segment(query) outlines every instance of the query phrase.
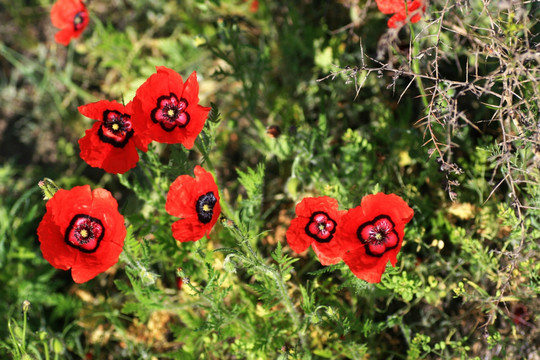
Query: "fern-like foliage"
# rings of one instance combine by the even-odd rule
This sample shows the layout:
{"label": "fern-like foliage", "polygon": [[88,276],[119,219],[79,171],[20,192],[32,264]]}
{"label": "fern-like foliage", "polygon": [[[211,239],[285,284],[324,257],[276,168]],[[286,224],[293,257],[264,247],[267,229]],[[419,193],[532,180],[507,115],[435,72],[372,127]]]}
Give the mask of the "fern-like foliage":
{"label": "fern-like foliage", "polygon": [[294,269],[292,265],[300,259],[298,258],[293,258],[283,253],[282,245],[278,241],[277,246],[275,251],[271,253],[272,258],[277,262],[278,268],[280,273],[282,277],[287,277],[287,275],[291,273]]}
{"label": "fern-like foliage", "polygon": [[246,173],[238,169],[237,168],[238,180],[245,189],[247,194],[247,199],[242,199],[239,214],[241,222],[249,225],[253,223],[254,219],[259,219],[262,205],[264,185],[265,164],[259,163],[255,169],[249,168]]}

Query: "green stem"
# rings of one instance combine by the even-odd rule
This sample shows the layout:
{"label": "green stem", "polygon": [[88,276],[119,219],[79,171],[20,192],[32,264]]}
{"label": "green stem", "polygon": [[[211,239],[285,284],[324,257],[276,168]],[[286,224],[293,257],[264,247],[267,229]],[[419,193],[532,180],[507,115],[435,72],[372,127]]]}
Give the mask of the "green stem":
{"label": "green stem", "polygon": [[45,356],[45,360],[50,360],[50,356],[47,342],[46,340],[42,342],[44,349]]}
{"label": "green stem", "polygon": [[281,302],[286,308],[291,318],[300,340],[302,347],[307,355],[309,353],[309,346],[304,332],[301,328],[301,321],[300,316],[287,292],[287,287],[279,270],[272,266],[265,264],[260,258],[250,242],[249,236],[245,234],[234,224],[234,228],[242,239],[241,244],[245,249],[248,256],[247,260],[256,268],[271,276],[275,282],[279,293]]}
{"label": "green stem", "polygon": [[[207,294],[202,290],[199,289],[193,285],[192,285],[190,281],[187,281],[183,283],[187,286],[199,296],[205,300],[211,307],[219,306],[213,296]],[[232,316],[226,308],[220,306],[219,310],[221,314],[225,315],[226,319],[231,323],[233,319],[238,321],[239,325],[248,333],[253,333],[253,328],[249,324],[241,320],[235,316]],[[182,270],[181,275],[185,275]],[[184,279],[186,277],[181,277]]]}
{"label": "green stem", "polygon": [[[415,74],[418,75],[420,74],[420,66],[419,61],[417,57],[420,51],[418,43],[414,41],[415,37],[415,33],[414,28],[410,20],[408,23],[411,34],[411,40],[413,48],[412,49],[411,59],[412,63],[412,69]],[[422,101],[426,111],[429,107],[429,102],[428,102],[425,89],[423,85],[421,77],[415,75],[415,81],[420,92]]]}
{"label": "green stem", "polygon": [[198,140],[194,143],[196,147],[203,156],[204,160],[204,165],[205,163],[210,171],[210,172],[215,173],[214,167],[212,162],[210,158],[210,154],[205,152],[202,145],[200,144]]}
{"label": "green stem", "polygon": [[297,270],[296,277],[296,278],[300,278],[310,269],[313,264],[317,263],[317,258],[313,257],[298,271]]}
{"label": "green stem", "polygon": [[9,319],[8,322],[8,329],[13,342],[15,351],[14,352],[14,358],[21,358],[22,356],[21,351],[20,353],[19,345],[17,339],[14,334],[13,329],[12,331],[11,319]]}
{"label": "green stem", "polygon": [[[152,150],[147,152],[146,154],[148,161],[147,166],[142,167],[143,171],[150,181],[155,192],[160,196],[161,200],[163,200],[163,192],[158,182],[161,181],[161,172],[160,168],[158,154],[157,156],[156,151]],[[154,174],[152,170],[156,170],[157,174]],[[157,183],[156,181],[157,178]]]}
{"label": "green stem", "polygon": [[25,352],[25,340],[26,336],[27,320],[27,310],[26,310],[24,311],[23,312],[23,325],[22,338],[21,343],[22,341],[22,350],[24,354]]}
{"label": "green stem", "polygon": [[298,312],[295,308],[293,303],[287,292],[287,288],[282,276],[280,272],[279,272],[274,269],[268,268],[270,269],[276,283],[281,296],[281,301],[286,307],[292,320],[294,325],[297,330],[302,346],[307,354],[309,352],[309,348],[307,344],[307,340],[304,332],[301,328],[301,321]]}

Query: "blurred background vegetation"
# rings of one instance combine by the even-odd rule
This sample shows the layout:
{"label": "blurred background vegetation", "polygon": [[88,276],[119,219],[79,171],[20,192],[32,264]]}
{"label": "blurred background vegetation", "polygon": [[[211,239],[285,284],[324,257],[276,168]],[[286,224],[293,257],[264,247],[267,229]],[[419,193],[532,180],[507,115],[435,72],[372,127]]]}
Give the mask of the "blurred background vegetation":
{"label": "blurred background vegetation", "polygon": [[[540,98],[540,3],[532,1],[490,0],[430,1],[421,22],[395,30],[387,29],[387,18],[371,0],[294,1],[190,0],[89,0],[90,24],[81,37],[66,47],[55,44],[48,0],[0,1],[0,236],[0,355],[13,358],[112,359],[121,358],[292,359],[309,358],[350,359],[410,359],[427,358],[538,359],[539,330],[540,144],[539,102]],[[77,141],[92,122],[78,113],[77,106],[102,99],[130,102],[138,88],[159,64],[175,69],[184,77],[197,70],[202,105],[213,105],[215,112],[191,152],[180,146],[153,145],[136,168],[119,177],[88,166],[80,159]],[[408,227],[397,267],[387,269],[381,284],[368,284],[355,278],[343,264],[322,268],[312,251],[296,255],[286,245],[284,235],[298,201],[307,196],[335,196],[344,210],[358,205],[363,196],[379,191],[401,195],[416,212]],[[69,273],[53,269],[41,256],[35,230],[46,209],[36,182],[47,176],[63,188],[86,184],[112,191],[130,228],[119,264],[86,284],[74,284]],[[203,162],[214,171],[224,204],[224,214],[232,220],[216,227],[208,240],[179,245],[171,236],[170,226],[174,220],[164,210],[166,192],[173,179]],[[244,239],[259,252],[255,259],[234,252]],[[23,300],[31,301],[30,308],[23,313]]]}

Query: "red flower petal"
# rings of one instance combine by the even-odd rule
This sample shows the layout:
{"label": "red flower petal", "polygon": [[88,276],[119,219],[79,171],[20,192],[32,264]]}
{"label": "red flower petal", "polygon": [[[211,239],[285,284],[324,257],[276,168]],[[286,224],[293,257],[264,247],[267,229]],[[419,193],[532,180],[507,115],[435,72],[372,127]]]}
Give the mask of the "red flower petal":
{"label": "red flower petal", "polygon": [[399,240],[398,236],[393,232],[392,232],[387,235],[387,239],[385,242],[385,247],[388,248],[392,248],[396,246],[398,244]]}
{"label": "red flower petal", "polygon": [[184,97],[182,96],[183,88],[183,80],[179,73],[171,69],[164,66],[156,66],[156,70],[157,74],[161,74],[167,79],[168,91],[176,93],[180,97]]}
{"label": "red flower petal", "polygon": [[120,149],[103,142],[98,135],[98,131],[102,124],[97,121],[91,129],[86,130],[84,137],[79,140],[80,152],[80,157],[91,166],[101,168],[110,173],[123,173],[135,167],[139,159],[139,157],[133,141],[130,141],[125,147]]}
{"label": "red flower petal", "polygon": [[106,271],[116,263],[123,248],[111,242],[106,242],[101,244],[95,253],[85,254],[87,256],[79,256],[76,263],[73,264],[72,269],[72,278],[77,283],[83,283],[95,277],[101,273]]}
{"label": "red flower petal", "polygon": [[186,99],[189,105],[194,107],[199,101],[199,85],[197,81],[197,75],[195,71],[193,71],[186,81],[184,85],[183,91],[181,97]]}
{"label": "red flower petal", "polygon": [[319,259],[320,263],[325,266],[337,264],[338,263],[342,260],[341,257],[330,257],[326,256],[327,251],[324,252],[319,249],[320,244],[315,241],[311,243],[311,245],[313,250]]}
{"label": "red flower petal", "polygon": [[88,13],[85,4],[80,0],[58,0],[53,6],[51,10],[51,21],[54,26],[61,29],[55,36],[55,41],[63,45],[67,46],[72,38],[78,38],[87,26],[89,21]]}
{"label": "red flower petal", "polygon": [[208,233],[207,229],[199,223],[197,218],[186,218],[177,221],[173,223],[171,227],[174,238],[180,242],[197,241],[204,237],[206,233]]}
{"label": "red flower petal", "polygon": [[192,148],[197,137],[200,133],[204,127],[206,120],[211,109],[210,107],[204,107],[200,105],[196,105],[194,108],[190,106],[188,111],[191,115],[191,119],[190,126],[187,127],[185,137],[182,143],[188,150]]}
{"label": "red flower petal", "polygon": [[108,155],[104,159],[100,167],[107,172],[113,174],[122,174],[135,167],[139,160],[139,156],[136,150],[134,142],[129,142],[123,150],[124,151],[119,151],[115,148],[110,147],[111,149]]}
{"label": "red flower petal", "polygon": [[73,38],[73,33],[69,28],[68,30],[67,28],[60,31],[55,34],[55,41],[60,44],[65,46],[69,45],[69,41],[70,43],[72,36]]}
{"label": "red flower petal", "polygon": [[103,224],[107,230],[107,235],[110,239],[111,242],[121,247],[123,246],[126,234],[126,230],[124,224],[124,217],[117,211],[113,211],[110,209],[118,209],[118,204],[116,200],[109,191],[99,188],[92,191],[92,204],[89,215],[96,217],[103,216],[102,219]]}
{"label": "red flower petal", "polygon": [[[92,192],[89,186],[85,185],[68,190],[60,190],[46,203],[47,211],[38,228],[38,236],[44,258],[56,268],[65,270],[72,269],[72,276],[75,282],[79,283],[87,281],[114,265],[117,261],[122,250],[126,232],[123,216],[117,212],[118,204],[109,192],[103,189],[97,189]],[[93,236],[91,227],[82,229],[75,227],[79,223],[71,221],[79,218],[85,216],[102,225],[94,235],[100,236],[100,240],[96,248],[81,246],[87,244],[82,242],[79,248],[76,243],[77,239],[93,239],[85,236]],[[66,233],[71,235],[70,240],[66,241]],[[73,234],[77,234],[78,238]]]}
{"label": "red flower petal", "polygon": [[368,225],[362,228],[361,235],[362,239],[368,239],[372,230],[373,230],[375,226],[371,224]]}
{"label": "red flower petal", "polygon": [[407,1],[407,8],[404,0],[376,0],[377,6],[380,11],[385,14],[396,14],[388,20],[388,27],[393,28],[399,28],[405,24],[408,14],[412,15],[410,21],[413,23],[418,22],[421,18],[421,14],[427,9],[427,3],[423,0]]}
{"label": "red flower petal", "polygon": [[[141,85],[137,91],[134,101],[134,110],[133,123],[137,132],[141,133],[143,137],[160,142],[172,144],[181,143],[188,149],[192,148],[196,138],[203,128],[210,109],[199,105],[198,93],[199,89],[195,71],[184,84],[180,74],[163,66],[159,66],[156,73],[149,77],[147,81]],[[187,101],[187,108],[182,108],[175,107],[171,110],[170,123],[164,123],[167,118],[165,104],[169,104],[172,97],[183,104]],[[176,117],[184,119],[180,122],[175,122]]]}
{"label": "red flower petal", "polygon": [[[97,102],[81,106],[78,109],[81,114],[93,119],[98,120],[91,129],[86,130],[84,137],[79,140],[79,145],[81,150],[80,154],[81,158],[91,166],[101,168],[110,173],[123,173],[135,167],[139,159],[139,156],[136,149],[137,145],[143,150],[138,134],[132,129],[132,123],[130,118],[132,110],[132,102],[128,103],[125,107],[121,104],[115,101],[109,101],[103,100]],[[107,122],[104,122],[106,115],[113,116],[117,119],[122,119],[120,124],[125,124],[131,130],[114,134],[111,130],[107,130]]]}
{"label": "red flower petal", "polygon": [[[159,97],[164,96],[169,96],[172,92],[179,97],[183,91],[183,80],[179,74],[169,69],[162,66],[157,66],[157,73],[152,75],[137,89],[135,97],[133,101],[133,125],[136,131],[142,136],[145,147],[153,140],[152,136],[155,131],[159,131],[160,125],[153,122],[151,118],[151,113],[156,107]],[[156,126],[155,130],[151,129]]]}
{"label": "red flower petal", "polygon": [[290,248],[297,253],[301,253],[308,249],[314,239],[306,235],[306,231],[305,229],[309,221],[309,217],[297,217],[292,219],[288,229],[286,233],[286,238]]}
{"label": "red flower petal", "polygon": [[403,226],[412,219],[414,212],[402,198],[394,194],[389,194],[379,193],[374,195],[368,195],[363,198],[361,204],[364,214],[374,215],[373,218],[382,214],[388,215],[397,226],[400,222]]}
{"label": "red flower petal", "polygon": [[207,172],[201,167],[197,165],[194,170],[195,177],[184,175],[179,176],[171,185],[167,197],[165,208],[170,215],[183,218],[175,222],[172,226],[173,237],[179,241],[183,242],[188,241],[197,241],[210,232],[217,221],[221,211],[219,194],[217,186],[211,173]]}
{"label": "red flower petal", "polygon": [[382,255],[386,249],[386,247],[384,244],[378,243],[374,243],[376,244],[370,244],[366,245],[369,247],[370,254],[371,253],[378,256]]}
{"label": "red flower petal", "polygon": [[405,1],[403,0],[376,0],[376,3],[379,10],[380,11],[384,14],[391,14],[403,11],[405,10]]}
{"label": "red flower petal", "polygon": [[[323,197],[305,198],[297,204],[295,209],[297,217],[292,220],[286,235],[287,241],[292,250],[299,253],[305,251],[311,244],[322,264],[333,264],[339,262],[339,256],[343,253],[343,249],[339,246],[340,242],[336,240],[336,233],[334,232],[339,226],[341,216],[346,212],[337,210],[339,206],[337,200],[324,196]],[[324,225],[323,229],[318,227]]]}
{"label": "red flower petal", "polygon": [[388,20],[387,25],[390,28],[399,28],[405,24],[407,16],[403,13],[397,13]]}
{"label": "red flower petal", "polygon": [[83,115],[94,120],[103,121],[103,113],[107,110],[112,110],[117,111],[121,113],[132,114],[132,102],[130,102],[125,106],[121,104],[116,101],[101,100],[101,101],[79,106],[78,111]]}
{"label": "red flower petal", "polygon": [[58,28],[62,28],[74,25],[73,24],[73,19],[78,12],[87,10],[83,2],[79,0],[58,0],[51,9],[51,21],[53,25]]}
{"label": "red flower petal", "polygon": [[381,279],[386,267],[388,260],[384,261],[383,258],[379,258],[367,255],[364,247],[345,253],[342,257],[344,261],[355,275],[359,278],[371,283],[378,283]]}
{"label": "red flower petal", "polygon": [[[69,270],[74,263],[77,257],[77,250],[65,244],[62,232],[59,226],[56,225],[50,212],[47,212],[40,223],[37,230],[38,237],[41,244],[40,247],[44,258],[55,268],[63,270]],[[48,201],[53,201],[54,198]]]}
{"label": "red flower petal", "polygon": [[420,21],[423,12],[425,12],[427,8],[427,3],[425,3],[421,0],[415,0],[408,8],[408,13],[412,15],[410,21],[413,23]]}
{"label": "red flower petal", "polygon": [[253,0],[250,6],[250,12],[257,12],[259,7],[259,1],[257,0]]}
{"label": "red flower petal", "polygon": [[209,107],[204,107],[198,104],[199,100],[199,85],[197,81],[197,76],[195,70],[188,78],[184,86],[184,89],[182,97],[188,101],[188,107],[186,111],[190,114],[191,118],[190,124],[186,129],[186,136],[183,145],[189,149],[193,147],[195,139],[202,130],[211,108]]}
{"label": "red flower petal", "polygon": [[[173,75],[169,71],[161,70],[162,67],[157,67],[158,71],[152,75],[137,89],[135,97],[133,101],[135,109],[134,110],[134,120],[142,130],[146,130],[151,125],[153,125],[150,118],[150,113],[156,106],[157,99],[163,95],[168,95],[172,92],[177,93],[175,92],[181,93],[182,89],[182,78],[175,71]],[[172,88],[169,85],[169,76],[175,78],[179,77],[178,84],[173,84]]]}
{"label": "red flower petal", "polygon": [[[414,214],[413,210],[409,207],[405,201],[395,194],[379,194],[365,196],[362,200],[361,205],[348,211],[343,217],[337,236],[340,246],[346,250],[343,259],[356,276],[370,282],[379,282],[389,260],[394,267],[403,241],[405,224],[411,220]],[[358,237],[358,231],[361,227],[361,238],[366,242],[370,237],[370,232],[380,228],[387,229],[382,232],[382,244],[375,241],[364,244]],[[381,216],[387,216],[391,221],[384,217],[376,219]]]}
{"label": "red flower petal", "polygon": [[[72,278],[77,283],[83,283],[95,277],[101,273],[104,272],[118,262],[119,256],[123,249],[123,247],[112,241],[104,241],[102,240],[97,251],[90,254],[83,254],[86,256],[81,256],[80,253],[72,267]],[[124,232],[124,239],[125,237],[125,230]]]}
{"label": "red flower petal", "polygon": [[197,165],[194,170],[194,177],[187,175],[181,175],[171,184],[166,204],[166,211],[171,215],[184,218],[191,217],[196,217],[197,213],[195,209],[192,205],[196,202],[200,195],[204,194],[211,191],[217,194],[218,190],[217,186],[211,173],[204,170],[201,166]]}
{"label": "red flower petal", "polygon": [[98,131],[100,127],[100,123],[95,123],[91,129],[87,130],[84,137],[79,140],[79,145],[81,150],[80,157],[91,166],[100,168],[109,173],[116,174],[122,174],[135,167],[139,160],[139,156],[133,141],[128,142],[124,148],[117,148],[109,144],[102,142],[98,135]]}
{"label": "red flower petal", "polygon": [[[69,225],[75,213],[84,214],[88,212],[92,199],[91,190],[89,185],[75,187],[69,190],[60,189],[46,204],[47,211],[52,214],[54,223],[61,228],[63,232]],[[64,204],[69,204],[69,206],[64,206]]]}

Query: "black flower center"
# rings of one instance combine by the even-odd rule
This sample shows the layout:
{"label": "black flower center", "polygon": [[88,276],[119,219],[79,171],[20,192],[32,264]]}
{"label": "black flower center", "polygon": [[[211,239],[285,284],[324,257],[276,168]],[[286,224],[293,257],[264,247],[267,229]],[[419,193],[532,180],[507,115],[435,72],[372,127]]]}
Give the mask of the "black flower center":
{"label": "black flower center", "polygon": [[88,215],[78,214],[74,216],[66,230],[64,239],[67,244],[85,253],[91,253],[97,250],[100,242],[103,238],[105,233],[105,229],[101,221]]}
{"label": "black flower center", "polygon": [[123,148],[128,142],[133,135],[134,131],[132,127],[131,119],[130,115],[124,114],[114,110],[106,110],[103,114],[103,121],[101,126],[98,131],[98,135],[102,141],[110,144],[116,147]]}
{"label": "black flower center", "polygon": [[182,97],[179,101],[175,93],[170,93],[169,96],[164,95],[157,99],[157,106],[151,111],[151,118],[154,123],[159,123],[163,130],[168,132],[172,131],[176,128],[183,128],[187,126],[190,120],[190,115],[186,110],[188,106],[188,101]]}
{"label": "black flower center", "polygon": [[357,230],[357,237],[362,243],[366,245],[366,253],[372,256],[381,257],[385,252],[398,246],[399,242],[399,238],[397,233],[394,229],[395,225],[389,216],[385,215],[380,215],[372,220],[361,225]]}
{"label": "black flower center", "polygon": [[87,13],[84,11],[79,11],[75,16],[73,20],[73,24],[75,32],[76,31],[81,30],[84,25],[85,20],[87,16]]}
{"label": "black flower center", "polygon": [[322,243],[326,243],[331,241],[336,230],[336,222],[332,219],[324,212],[314,212],[311,216],[305,228],[306,234],[314,239],[318,242]]}
{"label": "black flower center", "polygon": [[197,201],[196,206],[196,210],[198,218],[201,223],[206,224],[210,222],[213,216],[213,210],[217,200],[213,192],[209,192],[200,196]]}

